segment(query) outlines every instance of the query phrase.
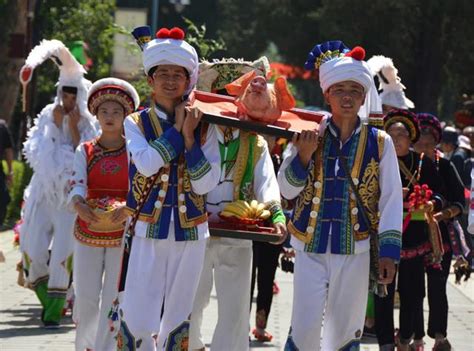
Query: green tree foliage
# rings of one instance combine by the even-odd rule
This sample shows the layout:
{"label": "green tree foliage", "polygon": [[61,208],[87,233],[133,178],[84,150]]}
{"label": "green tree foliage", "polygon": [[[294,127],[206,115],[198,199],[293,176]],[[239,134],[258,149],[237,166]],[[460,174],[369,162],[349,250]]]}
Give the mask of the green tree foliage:
{"label": "green tree foliage", "polygon": [[[367,58],[380,54],[392,57],[407,88],[406,94],[416,103],[416,110],[437,113],[443,118],[450,118],[462,93],[472,93],[474,89],[473,79],[474,75],[474,27],[471,22],[474,17],[474,2],[470,0],[443,1],[439,0],[360,0],[356,2],[344,0],[234,0],[215,0],[213,4],[214,11],[209,11],[206,16],[194,1],[185,12],[186,16],[194,20],[194,13],[205,23],[213,23],[209,31],[210,37],[218,35],[223,38],[227,46],[226,55],[251,59],[258,57],[272,41],[278,48],[278,53],[286,63],[302,66],[310,49],[316,44],[324,41],[341,39],[349,46],[361,45],[366,49]],[[321,101],[318,82],[296,82],[299,89],[305,91],[304,98],[310,105]]]}
{"label": "green tree foliage", "polygon": [[186,18],[184,18],[187,28],[186,39],[189,44],[196,48],[198,55],[200,59],[208,59],[211,54],[219,50],[223,50],[227,47],[221,37],[216,40],[206,38],[206,25],[202,25],[198,27],[194,22]]}
{"label": "green tree foliage", "polygon": [[[31,178],[33,172],[31,168],[24,162],[17,161],[13,161],[13,172],[14,170],[13,186],[9,189],[10,195],[11,200],[8,206],[5,220],[5,224],[13,225],[16,220],[20,218],[21,204],[23,200],[23,193]],[[6,172],[7,166],[5,160],[0,164]]]}
{"label": "green tree foliage", "polygon": [[[3,59],[8,59],[8,52],[9,36],[12,32],[15,24],[16,17],[11,15],[16,12],[18,5],[16,1],[8,0],[0,0],[0,23],[2,23],[2,31],[0,31],[0,52]],[[0,72],[4,72],[1,69]]]}

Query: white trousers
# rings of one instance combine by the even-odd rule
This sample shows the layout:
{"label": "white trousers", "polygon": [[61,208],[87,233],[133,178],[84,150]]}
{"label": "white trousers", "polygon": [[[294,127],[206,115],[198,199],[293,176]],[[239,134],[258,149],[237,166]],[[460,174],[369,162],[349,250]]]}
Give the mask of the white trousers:
{"label": "white trousers", "polygon": [[218,306],[218,318],[210,349],[217,351],[223,350],[230,351],[244,351],[249,349],[249,337],[250,292],[252,257],[252,247],[244,247],[224,245],[217,239],[208,239],[204,264],[193,308],[190,331],[189,344],[189,350],[196,350],[205,347],[202,339],[201,330],[204,309],[209,303],[214,277],[215,281]]}
{"label": "white trousers", "polygon": [[[66,295],[70,279],[70,265],[68,260],[72,259],[73,247],[73,229],[76,215],[64,209],[58,209],[46,202],[37,205],[32,213],[32,218],[27,219],[28,225],[21,228],[22,233],[22,237],[26,242],[22,244],[22,249],[28,256],[31,261],[29,269],[28,281],[33,285],[39,281],[48,279],[48,293],[56,295]],[[51,252],[51,256],[48,252],[52,241]],[[23,238],[23,232],[26,233]]]}
{"label": "white trousers", "polygon": [[[170,225],[168,239],[164,240],[136,237],[133,240],[121,309],[123,314],[122,319],[126,324],[130,332],[140,344],[139,351],[155,351],[155,342],[151,334],[158,334],[157,349],[164,350],[170,333],[188,321],[191,313],[195,295],[203,265],[206,241],[202,240],[192,241],[174,241],[174,232]],[[163,306],[163,316],[161,316]]]}
{"label": "white trousers", "polygon": [[74,249],[74,272],[73,272],[76,296],[73,313],[73,319],[76,324],[76,331],[75,346],[77,351],[82,351],[87,348],[95,350],[107,351],[116,350],[116,341],[113,333],[109,330],[108,321],[108,314],[112,304],[113,299],[117,296],[118,290],[117,286],[118,282],[118,277],[121,265],[122,251],[120,247],[116,248],[107,248],[86,246],[75,240]]}
{"label": "white trousers", "polygon": [[[362,334],[366,309],[369,277],[369,252],[354,255],[318,254],[296,251],[294,274],[294,294],[290,337],[299,351],[333,351],[338,350],[353,342],[357,343]],[[323,332],[321,332],[324,323]]]}

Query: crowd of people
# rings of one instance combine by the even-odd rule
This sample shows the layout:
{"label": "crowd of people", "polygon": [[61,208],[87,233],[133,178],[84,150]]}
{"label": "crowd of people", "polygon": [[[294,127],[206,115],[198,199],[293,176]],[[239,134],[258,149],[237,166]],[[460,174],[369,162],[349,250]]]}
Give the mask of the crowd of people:
{"label": "crowd of people", "polygon": [[[270,69],[266,57],[253,62],[229,59],[200,63],[198,55],[179,28],[161,29],[153,39],[148,27],[139,27],[132,32],[142,50],[143,66],[152,94],[149,107],[139,109],[140,99],[132,84],[117,78],[103,78],[93,84],[84,78],[84,70],[61,41],[44,39],[28,56],[20,77],[26,85],[34,69],[49,57],[55,60],[60,70],[56,100],[39,113],[22,150],[34,174],[24,196],[20,242],[26,286],[35,292],[42,306],[41,320],[46,328],[60,328],[64,307],[73,304],[73,319],[76,325],[75,350],[206,350],[202,334],[203,314],[215,284],[219,317],[211,340],[211,351],[248,351],[250,334],[263,343],[273,338],[266,325],[271,310],[275,273],[282,251],[288,271],[294,271],[292,319],[285,350],[358,350],[364,329],[373,328],[381,350],[424,350],[423,301],[427,290],[429,309],[427,335],[435,340],[434,350],[451,350],[447,337],[448,307],[446,284],[452,263],[459,277],[470,275],[470,237],[467,233],[466,189],[471,187],[471,147],[474,143],[474,127],[467,127],[462,134],[451,126],[444,127],[434,114],[412,112],[416,107],[406,96],[392,60],[379,55],[365,62],[365,50],[335,40],[313,46],[304,68],[318,71],[320,86],[330,112],[317,127],[296,133],[290,141],[226,126],[205,123],[193,100],[195,86],[215,93],[249,87],[257,108],[265,108],[266,101],[258,98]],[[210,236],[209,225],[230,202],[258,200],[270,211],[269,223],[279,241],[272,243]],[[256,284],[258,292],[254,330],[249,329],[250,308]],[[11,161],[7,176],[0,172],[0,197],[12,177]],[[397,291],[400,305],[399,329],[395,330],[393,314]],[[238,78],[252,70],[256,77],[244,83]],[[2,138],[2,150],[12,146]],[[374,75],[381,82],[377,90]]]}

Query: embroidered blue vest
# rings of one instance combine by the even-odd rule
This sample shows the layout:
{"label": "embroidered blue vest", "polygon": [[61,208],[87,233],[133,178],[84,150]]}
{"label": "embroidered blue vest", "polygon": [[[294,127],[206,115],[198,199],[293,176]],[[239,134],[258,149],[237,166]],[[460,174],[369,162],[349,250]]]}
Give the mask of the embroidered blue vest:
{"label": "embroidered blue vest", "polygon": [[[192,191],[189,174],[187,170],[183,152],[177,155],[167,164],[159,170],[158,176],[149,196],[140,213],[139,220],[149,223],[146,237],[161,239],[167,239],[172,212],[175,218],[173,218],[176,241],[193,240],[198,240],[198,235],[196,226],[207,221],[206,203],[204,196],[196,194]],[[151,142],[161,136],[161,132],[173,127],[171,123],[157,117],[149,108],[131,116],[133,117],[142,130],[147,141]],[[131,157],[129,168],[129,191],[127,197],[127,208],[134,212],[137,207],[137,201],[143,196],[147,184],[150,180],[138,171]]]}
{"label": "embroidered blue vest", "polygon": [[[289,233],[306,243],[305,251],[319,253],[326,253],[329,237],[331,238],[331,252],[338,254],[351,254],[354,250],[354,242],[367,239],[369,235],[367,226],[357,205],[355,196],[341,166],[336,169],[337,154],[336,147],[329,136],[329,128],[327,128],[320,146],[317,151],[316,160],[309,172],[309,176],[304,189],[298,196],[292,218],[288,226]],[[354,134],[342,148],[341,152],[346,158],[348,167],[351,171],[351,176],[358,190],[368,214],[372,226],[376,229],[378,225],[379,177],[379,164],[383,149],[384,136],[382,132],[372,126],[362,125],[359,133]]]}

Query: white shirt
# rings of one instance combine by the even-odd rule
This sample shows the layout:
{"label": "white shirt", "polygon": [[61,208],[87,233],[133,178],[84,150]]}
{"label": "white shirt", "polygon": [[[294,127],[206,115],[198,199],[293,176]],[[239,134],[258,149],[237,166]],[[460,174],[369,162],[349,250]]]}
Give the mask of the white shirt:
{"label": "white shirt", "polygon": [[[273,165],[266,141],[263,146],[263,151],[255,165],[253,181],[253,187],[255,198],[260,203],[271,201],[276,201],[280,202],[280,191]],[[227,164],[225,164],[220,173],[218,185],[211,191],[207,194],[207,208],[211,215],[211,219],[218,219],[217,214],[224,209],[227,204],[233,202],[234,186],[233,181],[235,170],[235,164],[226,177],[226,168]],[[220,238],[220,242],[223,244],[243,246],[251,246],[252,242],[249,240],[226,238]],[[215,132],[220,143],[224,144],[224,135],[218,126],[212,124],[209,128],[215,129]],[[233,131],[233,139],[238,138],[240,130],[237,129]],[[228,151],[226,147],[224,159]]]}

